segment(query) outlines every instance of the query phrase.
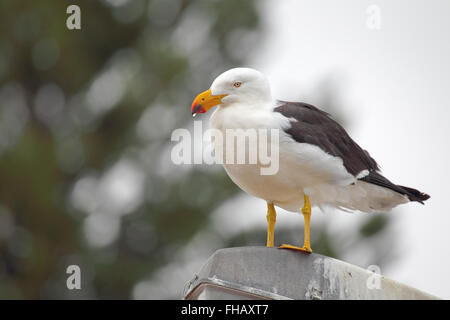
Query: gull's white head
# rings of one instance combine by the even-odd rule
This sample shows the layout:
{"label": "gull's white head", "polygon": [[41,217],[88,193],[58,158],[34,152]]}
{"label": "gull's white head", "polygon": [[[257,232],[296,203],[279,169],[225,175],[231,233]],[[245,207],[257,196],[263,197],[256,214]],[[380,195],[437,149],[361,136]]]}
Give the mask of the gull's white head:
{"label": "gull's white head", "polygon": [[204,113],[214,106],[219,105],[225,106],[236,103],[241,104],[253,105],[266,103],[271,101],[270,87],[267,78],[260,72],[250,68],[235,68],[227,71],[218,76],[213,82],[210,89],[198,95],[195,99],[192,105],[191,110],[194,116],[198,113]]}

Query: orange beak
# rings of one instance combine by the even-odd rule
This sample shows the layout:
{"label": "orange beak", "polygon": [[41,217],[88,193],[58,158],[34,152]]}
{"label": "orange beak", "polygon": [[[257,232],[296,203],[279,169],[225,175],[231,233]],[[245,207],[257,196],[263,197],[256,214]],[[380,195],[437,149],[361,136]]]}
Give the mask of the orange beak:
{"label": "orange beak", "polygon": [[226,94],[222,95],[211,95],[211,89],[208,90],[203,92],[198,95],[193,102],[191,108],[192,115],[194,116],[199,113],[204,113],[206,112],[213,107],[222,103],[221,99],[226,96]]}

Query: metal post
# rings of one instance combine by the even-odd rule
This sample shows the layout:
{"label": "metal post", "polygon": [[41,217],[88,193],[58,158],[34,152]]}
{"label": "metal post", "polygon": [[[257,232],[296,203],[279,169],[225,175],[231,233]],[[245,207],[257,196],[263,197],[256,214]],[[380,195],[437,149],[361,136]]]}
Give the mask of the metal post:
{"label": "metal post", "polygon": [[208,259],[199,272],[187,285],[184,298],[191,300],[218,299],[295,299],[299,300],[318,299],[438,299],[438,298],[380,275],[342,261],[317,254],[303,254],[299,252],[274,248],[258,247],[242,247],[218,250]]}

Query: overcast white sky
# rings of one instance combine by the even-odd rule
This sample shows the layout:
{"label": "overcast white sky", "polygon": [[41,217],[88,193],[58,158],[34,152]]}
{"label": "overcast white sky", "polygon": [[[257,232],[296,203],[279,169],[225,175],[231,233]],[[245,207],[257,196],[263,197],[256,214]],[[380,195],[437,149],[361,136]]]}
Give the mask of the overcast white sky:
{"label": "overcast white sky", "polygon": [[[448,207],[450,173],[448,169],[450,126],[450,26],[450,2],[446,0],[424,1],[363,1],[359,0],[273,1],[265,2],[264,13],[265,25],[268,36],[262,47],[252,58],[252,66],[264,72],[270,79],[274,98],[289,100],[300,99],[306,102],[313,89],[328,75],[336,74],[344,81],[339,86],[343,113],[351,117],[349,130],[352,137],[378,161],[385,175],[394,182],[419,189],[431,195],[425,206],[417,204],[409,204],[391,214],[398,215],[397,232],[401,247],[402,258],[388,270],[381,270],[384,275],[443,298],[450,298],[450,257],[449,253],[450,235],[450,214]],[[377,5],[380,10],[380,30],[369,29],[366,24],[369,15],[366,10],[371,5]],[[340,215],[345,222],[352,219]]]}

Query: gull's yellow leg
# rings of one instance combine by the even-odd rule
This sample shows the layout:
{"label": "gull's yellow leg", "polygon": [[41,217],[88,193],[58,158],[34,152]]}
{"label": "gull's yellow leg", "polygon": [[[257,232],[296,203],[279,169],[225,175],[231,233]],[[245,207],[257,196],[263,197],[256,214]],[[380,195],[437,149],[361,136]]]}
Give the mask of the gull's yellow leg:
{"label": "gull's yellow leg", "polygon": [[267,232],[267,247],[273,247],[274,245],[274,228],[276,220],[276,212],[273,204],[271,203],[267,203],[268,210],[266,218],[267,218],[268,227]]}
{"label": "gull's yellow leg", "polygon": [[279,248],[285,249],[289,249],[310,253],[312,252],[310,245],[310,223],[311,211],[311,207],[308,196],[304,195],[304,207],[302,208],[302,212],[304,216],[305,225],[304,230],[304,244],[302,248],[286,244],[281,245]]}

